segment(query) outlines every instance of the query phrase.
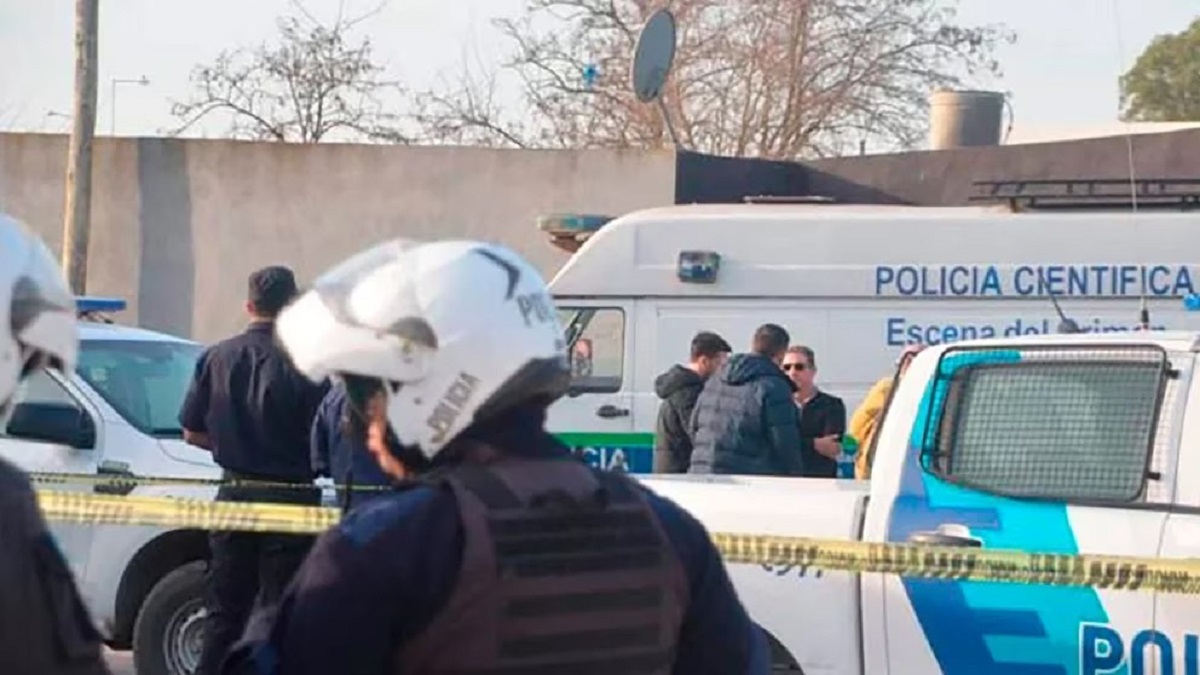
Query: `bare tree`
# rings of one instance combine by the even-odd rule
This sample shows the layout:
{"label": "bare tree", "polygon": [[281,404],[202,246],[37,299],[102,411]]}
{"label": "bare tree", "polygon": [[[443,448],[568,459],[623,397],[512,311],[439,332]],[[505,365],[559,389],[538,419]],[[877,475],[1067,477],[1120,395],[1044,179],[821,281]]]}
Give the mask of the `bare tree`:
{"label": "bare tree", "polygon": [[223,51],[212,64],[195,67],[191,79],[196,91],[186,102],[173,102],[172,112],[182,123],[170,133],[180,134],[201,120],[217,114],[228,120],[228,136],[235,138],[311,143],[334,139],[409,142],[401,130],[403,119],[385,99],[387,94],[400,95],[404,92],[399,83],[383,79],[383,67],[374,61],[369,38],[351,39],[352,29],[384,8],[383,4],[355,18],[346,18],[340,10],[332,25],[321,24],[296,0],[292,1],[299,15],[279,18],[279,44]]}
{"label": "bare tree", "polygon": [[[1015,38],[1001,26],[964,26],[956,22],[954,10],[935,0],[676,0],[669,4],[677,20],[679,46],[665,101],[682,141],[690,148],[722,155],[788,158],[841,152],[862,142],[905,148],[916,145],[925,132],[928,94],[933,88],[961,86],[968,77],[999,75],[993,48]],[[562,147],[655,147],[669,141],[657,108],[637,102],[628,86],[629,63],[641,25],[664,0],[529,0],[523,17],[496,21],[516,49],[502,69],[515,76],[529,111],[521,125],[513,125],[486,106],[494,78],[467,79],[419,99],[424,132],[435,138],[446,129],[493,144]]]}
{"label": "bare tree", "polygon": [[529,132],[527,127],[502,100],[497,72],[481,63],[479,59],[464,55],[461,72],[453,78],[442,77],[439,87],[417,94],[412,101],[411,116],[417,128],[421,130],[421,140],[428,143],[496,147],[528,148],[533,144],[527,140]]}

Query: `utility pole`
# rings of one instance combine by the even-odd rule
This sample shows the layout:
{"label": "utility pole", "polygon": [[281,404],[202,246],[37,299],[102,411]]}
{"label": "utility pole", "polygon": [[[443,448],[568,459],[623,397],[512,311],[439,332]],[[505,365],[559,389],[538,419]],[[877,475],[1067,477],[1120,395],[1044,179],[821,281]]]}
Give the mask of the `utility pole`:
{"label": "utility pole", "polygon": [[66,181],[62,263],[71,291],[78,295],[86,291],[87,268],[91,218],[92,156],[97,104],[97,66],[98,0],[76,0],[75,63],[75,87],[73,109],[73,126],[70,138]]}

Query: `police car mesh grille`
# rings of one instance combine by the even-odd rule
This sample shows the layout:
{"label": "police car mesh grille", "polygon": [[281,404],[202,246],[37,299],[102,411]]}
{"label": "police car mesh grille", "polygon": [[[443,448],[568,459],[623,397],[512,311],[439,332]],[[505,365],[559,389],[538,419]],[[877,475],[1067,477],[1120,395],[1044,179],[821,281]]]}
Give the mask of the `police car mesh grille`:
{"label": "police car mesh grille", "polygon": [[[935,470],[952,481],[1003,495],[1077,501],[1125,502],[1143,498],[1167,370],[1165,354],[1158,348],[1125,347],[1108,349],[1036,349],[1006,352],[1003,358],[990,358],[982,352],[967,366],[955,369],[944,381],[948,394],[936,434]],[[943,356],[943,373],[954,354]]]}

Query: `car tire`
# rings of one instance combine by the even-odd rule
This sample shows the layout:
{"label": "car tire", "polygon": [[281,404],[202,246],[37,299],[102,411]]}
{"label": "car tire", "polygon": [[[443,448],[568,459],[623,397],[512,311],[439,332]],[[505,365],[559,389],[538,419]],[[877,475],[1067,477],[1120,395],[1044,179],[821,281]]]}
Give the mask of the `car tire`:
{"label": "car tire", "polygon": [[135,622],[133,640],[134,663],[137,675],[194,675],[203,643],[203,631],[205,618],[203,594],[207,564],[202,561],[195,561],[174,569],[158,581],[146,597]]}

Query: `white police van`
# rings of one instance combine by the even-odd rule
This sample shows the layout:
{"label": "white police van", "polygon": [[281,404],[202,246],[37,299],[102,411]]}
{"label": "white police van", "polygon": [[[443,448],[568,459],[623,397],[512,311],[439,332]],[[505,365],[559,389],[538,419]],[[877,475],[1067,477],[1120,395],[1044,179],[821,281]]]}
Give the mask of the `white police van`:
{"label": "white police van", "polygon": [[1186,311],[1180,299],[1200,290],[1200,248],[1195,246],[1200,218],[1188,212],[1095,210],[1018,212],[990,206],[945,208],[814,204],[680,205],[640,211],[616,218],[566,216],[545,219],[542,226],[562,248],[576,251],[549,284],[572,339],[577,367],[571,394],[551,408],[550,427],[597,465],[640,473],[651,471],[651,446],[659,403],[653,380],[673,364],[687,362],[690,338],[700,330],[717,331],[738,351],[747,349],[755,327],[769,321],[785,326],[795,343],[815,349],[819,386],[854,410],[873,384],[889,373],[901,349],[908,344],[940,345],[965,340],[1049,334],[1058,328],[1054,299],[1088,332],[1126,332],[1137,326],[1143,300],[1155,329],[1200,329],[1200,314]]}
{"label": "white police van", "polygon": [[[76,372],[65,378],[55,373],[37,373],[19,389],[14,410],[0,438],[0,455],[25,471],[100,476],[165,476],[183,478],[220,478],[220,473],[209,453],[183,442],[177,416],[202,346],[194,342],[151,331],[109,323],[103,315],[123,309],[126,303],[118,299],[79,298],[80,357]],[[120,525],[93,526],[51,522],[51,528],[74,573],[85,601],[110,645],[117,649],[134,648],[138,675],[180,675],[193,672],[198,658],[203,622],[201,591],[208,549],[206,532]],[[41,489],[214,499],[215,487],[146,486],[118,488],[86,482],[34,485]]]}

